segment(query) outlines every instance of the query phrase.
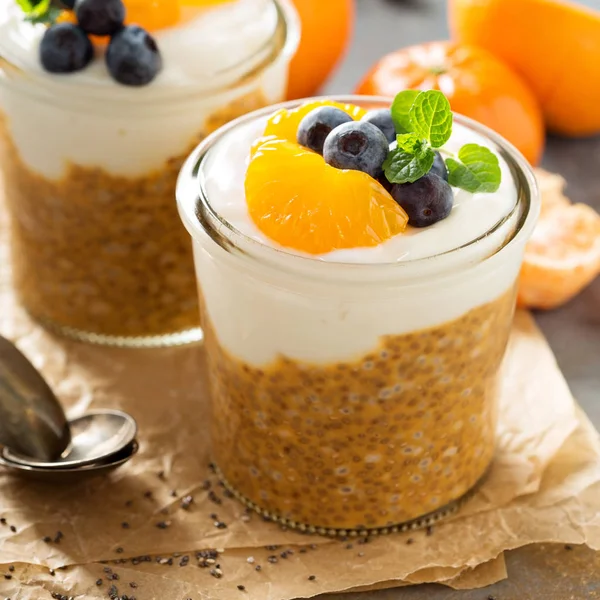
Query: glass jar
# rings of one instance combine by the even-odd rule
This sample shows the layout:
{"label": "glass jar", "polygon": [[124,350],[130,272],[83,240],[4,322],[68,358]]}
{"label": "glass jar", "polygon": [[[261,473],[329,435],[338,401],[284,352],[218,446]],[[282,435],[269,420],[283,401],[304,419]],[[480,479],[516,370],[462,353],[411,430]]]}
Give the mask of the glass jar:
{"label": "glass jar", "polygon": [[[485,139],[505,162],[513,181],[508,184],[516,199],[514,208],[483,235],[435,256],[397,262],[352,264],[316,260],[274,248],[243,234],[216,211],[205,180],[219,146],[249,123],[270,113],[272,108],[239,119],[212,135],[192,153],[181,171],[177,192],[180,215],[192,238],[201,301],[212,412],[211,431],[213,459],[223,480],[247,505],[275,520],[304,531],[345,535],[349,532],[394,531],[427,524],[451,511],[484,477],[494,457],[498,375],[513,319],[516,285],[526,242],[531,234],[540,209],[534,174],[521,155],[491,130],[458,115],[454,122]],[[389,107],[389,99],[346,97],[335,100],[376,108]]]}
{"label": "glass jar", "polygon": [[40,28],[26,23],[11,0],[0,0],[0,87],[0,162],[11,221],[12,259],[15,289],[30,314],[53,331],[84,341],[114,345],[147,347],[177,344],[200,340],[199,315],[191,245],[178,217],[174,198],[177,174],[186,156],[205,136],[235,117],[283,99],[290,61],[299,40],[298,17],[288,0],[238,0],[213,8],[205,20],[197,20],[202,36],[188,23],[185,30],[159,30],[155,35],[164,63],[163,70],[151,85],[135,88],[119,85],[109,77],[103,60],[97,57],[83,72],[56,76],[42,71],[35,44]]}

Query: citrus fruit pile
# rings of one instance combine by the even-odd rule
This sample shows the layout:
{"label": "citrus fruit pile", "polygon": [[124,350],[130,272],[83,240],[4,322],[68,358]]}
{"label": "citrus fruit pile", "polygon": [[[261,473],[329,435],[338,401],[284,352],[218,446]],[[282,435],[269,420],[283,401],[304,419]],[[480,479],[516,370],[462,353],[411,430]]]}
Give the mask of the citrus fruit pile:
{"label": "citrus fruit pile", "polygon": [[281,109],[269,119],[263,136],[254,144],[245,182],[246,200],[251,218],[263,233],[281,246],[314,255],[322,254],[340,249],[375,246],[402,232],[408,221],[407,215],[382,185],[367,173],[357,170],[342,170],[329,165],[321,155],[300,145],[297,141],[297,133],[301,122],[311,111],[324,106],[334,107],[359,120],[366,112],[359,107],[326,101],[318,101],[306,104],[294,110]]}

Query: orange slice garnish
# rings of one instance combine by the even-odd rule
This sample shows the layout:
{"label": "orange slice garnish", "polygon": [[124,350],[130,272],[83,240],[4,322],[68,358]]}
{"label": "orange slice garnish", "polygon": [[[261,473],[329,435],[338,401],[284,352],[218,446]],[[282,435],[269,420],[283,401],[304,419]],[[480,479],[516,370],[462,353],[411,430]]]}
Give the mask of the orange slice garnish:
{"label": "orange slice garnish", "polygon": [[316,255],[340,249],[375,246],[404,231],[408,220],[406,213],[393,199],[381,184],[364,172],[337,169],[328,165],[321,156],[293,142],[270,137],[258,142],[248,168],[245,184],[246,197],[249,213],[257,227],[269,238],[284,247]]}
{"label": "orange slice garnish", "polygon": [[359,120],[366,114],[367,110],[357,106],[349,104],[345,104],[327,100],[321,100],[304,104],[297,108],[292,110],[282,109],[278,110],[268,121],[264,132],[264,136],[274,136],[280,139],[296,143],[298,126],[304,117],[313,110],[321,106],[332,106],[340,109],[347,113],[355,120]]}
{"label": "orange slice garnish", "polygon": [[550,309],[555,308],[569,301],[593,280],[600,272],[600,215],[589,206],[582,204],[573,204],[561,193],[565,182],[561,178],[540,172],[540,180],[542,195],[542,213],[532,237],[526,248],[525,258],[520,277],[518,300],[520,306],[533,308]]}

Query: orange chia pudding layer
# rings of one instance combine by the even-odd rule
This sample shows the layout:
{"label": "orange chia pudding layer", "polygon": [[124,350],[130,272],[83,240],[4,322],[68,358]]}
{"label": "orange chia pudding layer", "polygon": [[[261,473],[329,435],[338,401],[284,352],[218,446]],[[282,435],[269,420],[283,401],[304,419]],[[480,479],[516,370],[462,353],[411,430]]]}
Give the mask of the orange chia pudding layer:
{"label": "orange chia pudding layer", "polygon": [[514,294],[512,289],[494,301],[474,309],[455,320],[433,328],[396,336],[384,336],[374,351],[353,361],[319,365],[299,362],[282,357],[260,369],[235,358],[223,348],[209,323],[205,323],[205,330],[213,415],[211,423],[213,458],[229,484],[245,498],[278,517],[321,528],[348,529],[382,528],[406,522],[441,509],[464,496],[484,475],[494,456],[495,442],[497,373],[504,353],[513,314]]}
{"label": "orange chia pudding layer", "polygon": [[12,219],[12,256],[15,287],[24,305],[33,316],[57,330],[65,328],[107,336],[161,336],[199,327],[199,311],[191,245],[177,213],[174,197],[177,175],[189,151],[205,136],[239,115],[269,104],[259,89],[214,112],[207,120],[204,129],[180,155],[170,158],[163,167],[140,177],[115,176],[100,168],[91,168],[70,164],[64,176],[57,180],[48,179],[33,171],[23,162],[6,126],[0,128],[0,145],[7,203]]}

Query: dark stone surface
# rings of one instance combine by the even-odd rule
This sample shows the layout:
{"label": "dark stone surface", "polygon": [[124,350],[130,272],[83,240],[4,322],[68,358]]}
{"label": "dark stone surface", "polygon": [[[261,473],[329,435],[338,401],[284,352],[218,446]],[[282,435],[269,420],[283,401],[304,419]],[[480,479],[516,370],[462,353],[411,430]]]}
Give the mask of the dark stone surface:
{"label": "dark stone surface", "polygon": [[[438,586],[420,586],[373,593],[328,596],[333,600],[486,600],[490,595],[499,600],[525,600],[543,598],[547,600],[588,599],[600,598],[600,555],[582,547],[568,553],[562,546],[535,546],[506,554],[510,579],[484,590],[457,592]],[[446,3],[442,0],[357,0],[358,14],[354,43],[341,67],[324,90],[328,93],[350,93],[372,64],[384,54],[404,46],[430,40],[446,39],[448,35],[446,20]],[[559,364],[574,394],[596,426],[600,429],[600,278],[578,297],[561,309],[536,316],[555,353]],[[600,211],[600,138],[572,140],[549,137],[543,166],[564,176],[568,183],[567,193],[574,201],[588,203]],[[598,0],[582,0],[583,5],[598,6]]]}

